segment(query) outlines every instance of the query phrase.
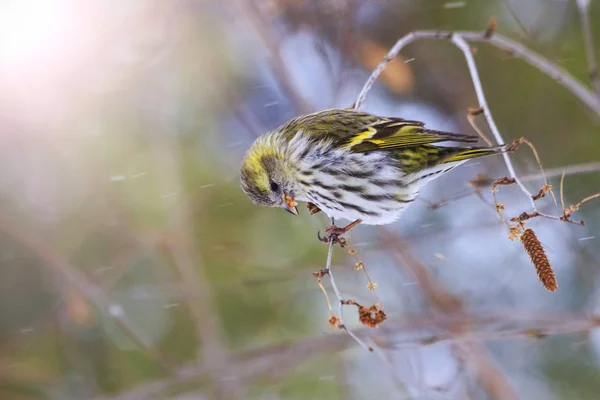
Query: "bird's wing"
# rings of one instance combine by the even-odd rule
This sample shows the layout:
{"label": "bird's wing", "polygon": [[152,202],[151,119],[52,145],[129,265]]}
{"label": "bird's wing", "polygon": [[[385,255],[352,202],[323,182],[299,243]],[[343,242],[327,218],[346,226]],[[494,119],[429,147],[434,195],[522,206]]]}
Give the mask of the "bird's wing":
{"label": "bird's wing", "polygon": [[303,116],[289,122],[285,130],[290,136],[301,130],[315,141],[333,142],[338,146],[346,147],[350,152],[361,153],[383,150],[387,151],[400,149],[414,146],[446,141],[467,142],[478,142],[478,137],[433,130],[425,128],[423,122],[390,117],[380,117],[351,109],[331,109]]}
{"label": "bird's wing", "polygon": [[377,122],[349,138],[346,144],[350,150],[357,153],[361,153],[382,150],[396,150],[409,147],[447,141],[464,142],[478,142],[478,136],[462,135],[424,128],[424,123],[418,121],[406,120],[399,118],[380,118]]}

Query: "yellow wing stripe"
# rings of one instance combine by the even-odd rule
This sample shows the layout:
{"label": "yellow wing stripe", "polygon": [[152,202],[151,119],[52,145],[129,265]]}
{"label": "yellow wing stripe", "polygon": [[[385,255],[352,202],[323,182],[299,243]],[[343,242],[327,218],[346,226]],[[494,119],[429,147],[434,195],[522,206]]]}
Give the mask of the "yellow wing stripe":
{"label": "yellow wing stripe", "polygon": [[362,143],[363,141],[368,139],[374,136],[377,131],[375,128],[371,127],[366,130],[366,131],[359,133],[356,135],[348,142],[347,147],[350,148],[354,146]]}

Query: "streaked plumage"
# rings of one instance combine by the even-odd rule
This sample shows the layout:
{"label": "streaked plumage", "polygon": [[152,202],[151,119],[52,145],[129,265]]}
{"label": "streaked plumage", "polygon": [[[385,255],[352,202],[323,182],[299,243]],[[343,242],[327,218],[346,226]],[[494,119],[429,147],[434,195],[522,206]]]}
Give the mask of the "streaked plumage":
{"label": "streaked plumage", "polygon": [[330,217],[352,221],[359,219],[364,223],[374,225],[391,223],[397,219],[410,203],[414,201],[423,185],[469,159],[498,153],[507,150],[504,146],[487,148],[475,147],[442,147],[433,144],[448,141],[468,143],[477,141],[477,137],[425,129],[423,122],[381,117],[350,109],[331,109],[299,117],[256,139],[244,158],[241,167],[241,185],[244,191],[255,204],[262,206],[281,207],[294,213],[296,200],[313,203]]}

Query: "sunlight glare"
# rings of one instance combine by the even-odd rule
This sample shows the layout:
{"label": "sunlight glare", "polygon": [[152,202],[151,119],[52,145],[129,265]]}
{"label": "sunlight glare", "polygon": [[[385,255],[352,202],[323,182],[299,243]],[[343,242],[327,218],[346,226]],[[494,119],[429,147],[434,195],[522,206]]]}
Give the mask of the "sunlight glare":
{"label": "sunlight glare", "polygon": [[51,60],[63,53],[69,40],[69,28],[68,7],[64,1],[10,0],[0,3],[0,61],[6,66],[16,68],[29,66],[33,63],[43,62]]}

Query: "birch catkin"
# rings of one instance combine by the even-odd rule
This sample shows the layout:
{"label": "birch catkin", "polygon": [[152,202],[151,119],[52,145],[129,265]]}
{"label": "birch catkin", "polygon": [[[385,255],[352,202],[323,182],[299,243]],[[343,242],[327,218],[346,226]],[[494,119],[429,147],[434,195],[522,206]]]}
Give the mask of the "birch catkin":
{"label": "birch catkin", "polygon": [[534,232],[531,228],[527,228],[522,234],[521,239],[523,245],[536,269],[539,278],[546,289],[553,292],[557,290],[558,287],[555,276],[544,249],[541,243]]}

